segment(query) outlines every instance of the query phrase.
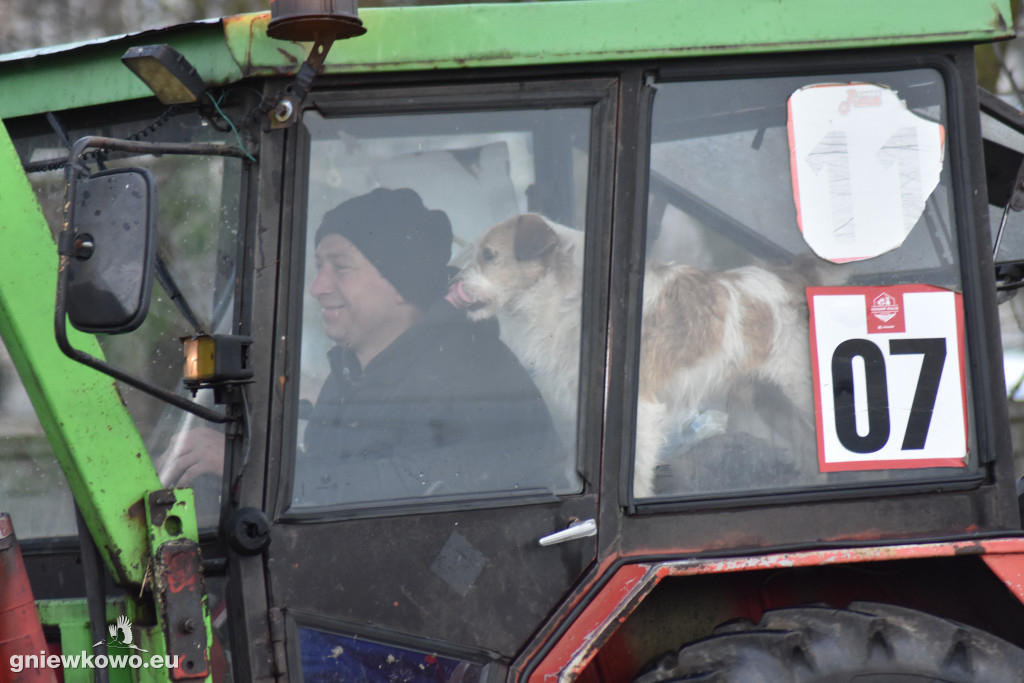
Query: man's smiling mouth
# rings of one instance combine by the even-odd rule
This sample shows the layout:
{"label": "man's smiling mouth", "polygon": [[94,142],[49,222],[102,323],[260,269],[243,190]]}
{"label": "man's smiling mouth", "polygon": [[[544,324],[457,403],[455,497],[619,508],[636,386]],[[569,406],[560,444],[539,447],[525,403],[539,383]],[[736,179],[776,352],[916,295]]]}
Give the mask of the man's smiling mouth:
{"label": "man's smiling mouth", "polygon": [[338,314],[345,306],[338,304],[340,305],[321,306],[321,312],[322,316],[327,317],[333,316]]}

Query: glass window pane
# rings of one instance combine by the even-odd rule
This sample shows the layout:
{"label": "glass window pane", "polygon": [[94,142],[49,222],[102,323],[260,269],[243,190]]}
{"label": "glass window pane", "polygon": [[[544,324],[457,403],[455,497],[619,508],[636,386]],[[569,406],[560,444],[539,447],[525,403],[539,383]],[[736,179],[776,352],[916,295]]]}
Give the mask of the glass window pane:
{"label": "glass window pane", "polygon": [[[970,459],[965,386],[958,259],[942,74],[931,68],[907,71],[658,84],[653,112],[635,485],[638,498],[778,493],[792,488],[841,487],[857,483],[961,476],[977,466]],[[869,324],[889,314],[876,301],[905,305],[908,316],[935,312],[946,323],[926,334],[915,316],[909,331]],[[834,349],[824,342],[841,307],[853,301],[852,328]],[[909,420],[901,393],[924,400],[935,420]],[[938,456],[947,422],[955,437]],[[937,339],[928,350],[915,345],[917,335]]]}
{"label": "glass window pane", "polygon": [[17,538],[23,539],[76,535],[77,531],[74,502],[56,457],[51,450],[25,390],[4,345],[0,341],[0,503],[10,515]]}
{"label": "glass window pane", "polygon": [[344,636],[314,628],[300,627],[298,633],[303,679],[312,683],[348,683],[354,681],[369,683],[391,683],[399,680],[405,683],[434,683],[438,681],[479,681],[485,667],[479,663],[440,654],[436,652],[381,643],[361,637]]}
{"label": "glass window pane", "polygon": [[556,401],[530,366],[502,311],[456,295],[445,298],[451,277],[484,256],[481,240],[492,226],[527,212],[541,212],[583,238],[590,117],[589,109],[560,109],[326,118],[311,112],[304,121],[311,135],[296,469],[291,503],[297,508],[339,505],[373,506],[396,501],[458,499],[494,495],[579,492],[582,485],[575,467],[576,396]]}
{"label": "glass window pane", "polygon": [[[127,158],[119,154],[107,154],[101,164],[91,152],[87,158],[90,170],[138,165],[149,169],[157,184],[157,253],[167,272],[202,328],[209,333],[233,332],[235,257],[238,246],[238,204],[243,164],[235,158],[178,155],[143,155]],[[215,527],[219,515],[220,477],[224,437],[220,430],[198,418],[134,388],[118,383],[120,394],[159,469],[165,485],[195,488],[200,526]],[[147,318],[135,332],[121,335],[98,336],[106,361],[147,381],[183,395],[181,337],[196,333],[159,279],[153,287]],[[150,134],[148,141],[215,141],[236,144],[235,138],[210,126],[193,113],[170,118]],[[44,214],[54,233],[60,230],[64,199],[64,171],[57,163],[53,169],[28,176]],[[16,143],[26,162],[40,162],[66,155],[53,134],[20,138]],[[87,135],[129,138],[150,125],[151,121],[134,121],[97,129],[72,129],[69,133],[71,140]],[[189,449],[184,445],[201,441],[206,447],[202,468],[182,464]],[[212,392],[201,392],[196,399],[212,406]]]}

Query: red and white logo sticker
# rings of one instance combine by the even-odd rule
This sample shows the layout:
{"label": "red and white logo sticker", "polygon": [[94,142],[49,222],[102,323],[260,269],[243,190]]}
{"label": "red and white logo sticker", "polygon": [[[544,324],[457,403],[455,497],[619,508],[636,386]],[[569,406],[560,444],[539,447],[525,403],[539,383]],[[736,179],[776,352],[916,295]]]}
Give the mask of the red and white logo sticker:
{"label": "red and white logo sticker", "polygon": [[868,304],[867,330],[869,334],[890,333],[900,333],[905,332],[905,324],[903,314],[903,301],[902,292],[894,289],[892,294],[888,289],[882,289],[876,294],[866,290],[865,299]]}

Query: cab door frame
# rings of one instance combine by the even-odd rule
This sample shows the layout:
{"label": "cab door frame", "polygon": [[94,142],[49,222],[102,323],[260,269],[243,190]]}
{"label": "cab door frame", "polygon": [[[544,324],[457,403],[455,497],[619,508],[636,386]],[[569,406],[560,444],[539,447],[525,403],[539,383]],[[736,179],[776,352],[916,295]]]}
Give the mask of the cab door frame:
{"label": "cab door frame", "polygon": [[[420,505],[355,515],[343,511],[317,519],[284,519],[280,483],[291,466],[286,425],[295,418],[295,406],[289,402],[289,377],[297,368],[299,317],[292,304],[302,293],[308,148],[301,127],[263,134],[258,223],[251,236],[252,334],[274,342],[253,350],[252,362],[258,381],[249,388],[268,386],[270,391],[248,393],[248,438],[231,439],[230,496],[231,508],[253,507],[267,515],[271,544],[261,557],[232,556],[233,610],[245,626],[232,640],[249,651],[253,680],[297,664],[295,643],[287,643],[297,621],[370,636],[397,630],[386,615],[368,624],[372,609],[367,601],[359,618],[325,619],[279,595],[294,581],[273,577],[300,565],[314,564],[321,575],[336,561],[351,577],[373,572],[356,556],[326,541],[331,529],[415,525],[430,519],[452,522],[462,514],[486,519],[490,529],[512,533],[517,525],[510,521],[532,509],[558,525],[544,532],[558,531],[574,519],[597,518],[601,441],[603,427],[612,183],[619,82],[605,75],[580,74],[566,79],[547,69],[488,72],[485,81],[475,74],[457,74],[450,83],[438,84],[436,74],[402,75],[382,85],[381,78],[322,79],[308,101],[311,106],[358,115],[399,111],[419,112],[576,107],[590,108],[585,266],[582,324],[577,461],[586,484],[581,494],[535,504],[508,499],[435,508]],[[436,639],[452,653],[476,653],[504,669],[562,598],[549,604],[526,606],[526,612],[506,616],[511,623],[533,615],[513,629],[520,636],[500,636],[488,642],[463,642],[442,633]],[[552,557],[566,554],[573,543],[583,550],[583,560],[559,560],[578,578],[594,560],[598,539],[592,538],[542,550]],[[417,644],[425,629],[417,633],[396,634],[392,642]],[[272,558],[277,548],[308,548],[287,557]],[[566,575],[566,583],[550,595],[564,596],[577,580]],[[398,586],[408,579],[398,567],[387,580]],[[535,544],[539,536],[532,531],[517,542]],[[361,536],[370,547],[377,531]],[[522,547],[518,553],[533,553],[538,549]]]}

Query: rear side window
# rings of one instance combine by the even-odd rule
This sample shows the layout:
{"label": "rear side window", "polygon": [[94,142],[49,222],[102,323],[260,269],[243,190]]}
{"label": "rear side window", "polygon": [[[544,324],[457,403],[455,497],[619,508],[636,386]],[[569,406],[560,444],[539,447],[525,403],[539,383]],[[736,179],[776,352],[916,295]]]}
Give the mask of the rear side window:
{"label": "rear side window", "polygon": [[959,477],[977,468],[971,452],[958,245],[947,134],[946,87],[938,69],[657,84],[654,96],[634,492],[639,499],[696,498],[849,487],[858,484]]}

